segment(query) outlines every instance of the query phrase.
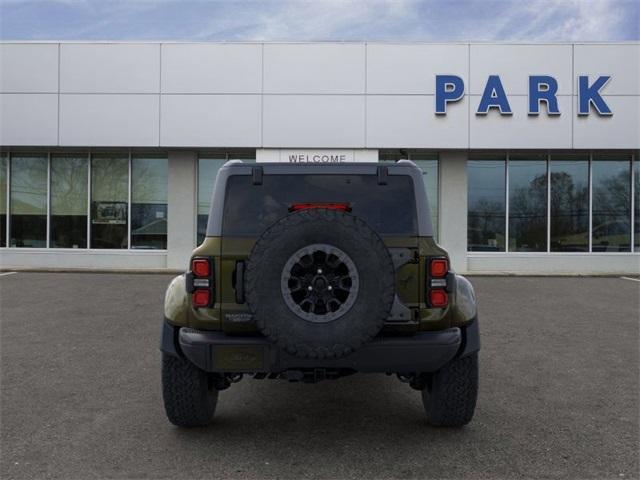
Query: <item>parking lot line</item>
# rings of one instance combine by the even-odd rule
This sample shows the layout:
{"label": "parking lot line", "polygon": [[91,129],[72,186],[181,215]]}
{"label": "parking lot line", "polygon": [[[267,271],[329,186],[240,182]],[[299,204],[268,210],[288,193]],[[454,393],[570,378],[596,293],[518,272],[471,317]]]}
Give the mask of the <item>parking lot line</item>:
{"label": "parking lot line", "polygon": [[11,271],[13,272],[6,272],[0,273],[0,276],[5,276],[15,274],[19,272]]}
{"label": "parking lot line", "polygon": [[624,277],[619,277],[626,280],[636,281],[634,282],[640,282],[640,278],[636,278],[626,277],[622,276]]}

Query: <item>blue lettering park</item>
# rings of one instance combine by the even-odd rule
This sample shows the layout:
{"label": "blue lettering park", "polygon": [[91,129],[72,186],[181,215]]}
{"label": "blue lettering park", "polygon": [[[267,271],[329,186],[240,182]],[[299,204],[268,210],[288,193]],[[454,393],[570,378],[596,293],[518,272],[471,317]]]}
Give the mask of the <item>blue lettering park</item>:
{"label": "blue lettering park", "polygon": [[[528,114],[534,116],[539,115],[541,111],[541,105],[545,103],[546,113],[550,116],[556,116],[561,114],[557,98],[558,82],[554,77],[546,75],[530,75],[529,79],[528,92]],[[578,92],[577,96],[578,104],[577,115],[582,116],[589,115],[592,107],[600,116],[610,116],[614,114],[601,96],[601,91],[610,80],[612,76],[602,75],[591,81],[588,75],[579,75],[578,80]],[[479,103],[475,112],[477,116],[487,115],[491,109],[495,109],[502,115],[512,115],[511,107],[499,75],[490,75],[487,80]],[[436,115],[446,115],[448,104],[457,102],[463,98],[465,91],[464,79],[455,75],[436,75],[435,89]]]}

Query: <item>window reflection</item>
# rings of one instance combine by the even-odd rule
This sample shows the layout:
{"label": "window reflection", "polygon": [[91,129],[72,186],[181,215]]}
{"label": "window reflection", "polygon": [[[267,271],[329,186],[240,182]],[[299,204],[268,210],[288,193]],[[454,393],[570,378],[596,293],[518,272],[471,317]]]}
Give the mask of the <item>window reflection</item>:
{"label": "window reflection", "polygon": [[128,157],[123,157],[95,155],[91,160],[91,248],[110,249],[127,249],[128,185]]}
{"label": "window reflection", "polygon": [[139,158],[132,158],[131,201],[131,248],[166,249],[167,245],[168,162],[167,158]]}
{"label": "window reflection", "polygon": [[550,196],[550,227],[551,251],[588,251],[589,245],[588,235],[589,223],[588,162],[588,156],[572,155],[565,155],[561,156],[552,156],[550,166],[551,187]]}
{"label": "window reflection", "polygon": [[11,215],[10,222],[10,247],[46,247],[47,177],[47,167],[48,161],[46,156],[11,155],[11,171],[10,182],[11,196],[10,211]]}
{"label": "window reflection", "polygon": [[617,251],[630,251],[630,210],[631,206],[630,175],[630,156],[620,155],[602,155],[594,156],[592,167],[592,190],[593,194],[592,209],[592,248],[594,252]]}
{"label": "window reflection", "polygon": [[509,251],[525,251],[539,252],[547,250],[547,166],[545,157],[541,156],[536,160],[534,155],[520,156],[510,156],[509,164]]}
{"label": "window reflection", "polygon": [[87,248],[87,212],[88,164],[87,155],[83,156],[52,156],[51,164],[50,246],[56,248]]}
{"label": "window reflection", "polygon": [[505,251],[505,217],[506,213],[505,202],[505,160],[497,160],[484,159],[480,160],[469,160],[467,169],[468,179],[468,251]]}
{"label": "window reflection", "polygon": [[5,154],[0,154],[0,247],[6,247],[6,239],[7,201],[7,180],[8,176],[7,172],[8,164],[8,156]]}

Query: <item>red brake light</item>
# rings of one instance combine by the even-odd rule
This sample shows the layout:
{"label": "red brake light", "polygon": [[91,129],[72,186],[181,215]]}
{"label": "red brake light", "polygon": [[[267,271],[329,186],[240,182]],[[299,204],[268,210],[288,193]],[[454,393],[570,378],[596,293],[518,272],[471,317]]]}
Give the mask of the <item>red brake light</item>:
{"label": "red brake light", "polygon": [[192,305],[195,307],[207,307],[210,303],[210,294],[209,290],[205,289],[198,289],[193,292],[192,297]]}
{"label": "red brake light", "polygon": [[431,306],[438,308],[446,307],[448,304],[448,296],[447,292],[443,289],[431,289],[429,297]]}
{"label": "red brake light", "polygon": [[441,278],[446,276],[449,270],[448,261],[447,259],[438,259],[440,258],[431,260],[430,267],[430,277]]}
{"label": "red brake light", "polygon": [[193,259],[191,269],[193,273],[196,277],[209,277],[210,273],[210,264],[208,260],[204,259]]}
{"label": "red brake light", "polygon": [[308,209],[321,208],[333,210],[345,211],[347,212],[352,211],[348,203],[296,203],[291,205],[289,209],[290,212],[294,212]]}

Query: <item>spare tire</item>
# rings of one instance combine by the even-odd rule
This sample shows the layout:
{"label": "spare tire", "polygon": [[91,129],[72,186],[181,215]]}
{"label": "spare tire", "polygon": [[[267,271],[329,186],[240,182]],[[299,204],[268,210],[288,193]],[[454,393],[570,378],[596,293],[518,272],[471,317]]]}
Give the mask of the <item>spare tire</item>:
{"label": "spare tire", "polygon": [[334,358],[349,354],[378,334],[390,312],[395,294],[394,268],[389,252],[379,236],[361,219],[342,211],[314,208],[291,213],[268,228],[257,241],[247,261],[245,290],[247,301],[259,329],[269,340],[295,356],[315,358]]}

